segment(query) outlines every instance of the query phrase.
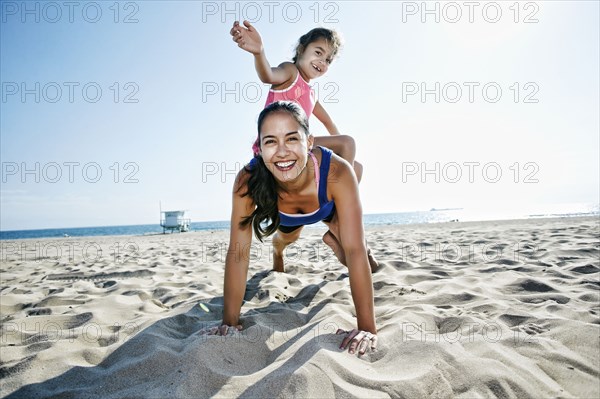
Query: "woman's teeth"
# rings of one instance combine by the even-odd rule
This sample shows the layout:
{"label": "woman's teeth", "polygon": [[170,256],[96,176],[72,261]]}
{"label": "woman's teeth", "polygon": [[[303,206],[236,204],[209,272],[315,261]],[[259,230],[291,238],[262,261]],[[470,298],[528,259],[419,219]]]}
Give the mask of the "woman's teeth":
{"label": "woman's teeth", "polygon": [[277,162],[276,165],[280,167],[287,167],[293,164],[295,162],[293,161],[289,161],[285,162]]}
{"label": "woman's teeth", "polygon": [[277,162],[275,163],[276,167],[283,170],[287,170],[291,168],[295,163],[295,161],[287,161],[285,162]]}

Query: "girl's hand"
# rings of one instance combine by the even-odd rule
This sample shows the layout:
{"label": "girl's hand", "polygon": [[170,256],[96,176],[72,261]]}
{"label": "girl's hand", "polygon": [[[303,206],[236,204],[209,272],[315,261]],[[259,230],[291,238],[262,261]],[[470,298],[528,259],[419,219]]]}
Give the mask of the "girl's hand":
{"label": "girl's hand", "polygon": [[240,325],[234,326],[230,326],[225,324],[221,324],[223,325],[213,327],[205,330],[200,330],[200,335],[216,335],[221,336],[232,335],[242,330],[242,326]]}
{"label": "girl's hand", "polygon": [[356,329],[349,331],[338,329],[336,333],[337,335],[345,334],[347,335],[342,342],[340,349],[344,349],[349,348],[348,352],[353,355],[358,348],[358,355],[361,356],[366,352],[367,348],[371,348],[371,351],[375,351],[377,347],[377,336],[367,331],[360,330]]}
{"label": "girl's hand", "polygon": [[230,31],[233,41],[237,43],[239,47],[255,55],[260,54],[263,50],[262,40],[258,31],[246,20],[245,20],[242,27],[239,23],[239,21],[235,21],[231,30]]}

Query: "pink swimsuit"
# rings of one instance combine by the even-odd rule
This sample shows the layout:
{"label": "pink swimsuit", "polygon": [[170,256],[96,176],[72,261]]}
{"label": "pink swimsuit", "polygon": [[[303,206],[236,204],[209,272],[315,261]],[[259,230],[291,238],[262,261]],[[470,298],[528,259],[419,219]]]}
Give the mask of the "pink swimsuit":
{"label": "pink swimsuit", "polygon": [[274,102],[279,101],[292,101],[298,103],[303,109],[308,119],[311,116],[316,103],[314,90],[312,88],[301,76],[299,72],[298,72],[295,80],[292,85],[285,89],[279,90],[270,89],[266,100],[265,107]]}
{"label": "pink swimsuit", "polygon": [[[277,101],[292,101],[298,103],[303,109],[307,117],[310,118],[314,109],[316,103],[314,89],[303,79],[298,71],[295,81],[287,89],[278,90],[270,89],[266,100],[265,107]],[[258,137],[252,147],[255,156],[259,153]]]}

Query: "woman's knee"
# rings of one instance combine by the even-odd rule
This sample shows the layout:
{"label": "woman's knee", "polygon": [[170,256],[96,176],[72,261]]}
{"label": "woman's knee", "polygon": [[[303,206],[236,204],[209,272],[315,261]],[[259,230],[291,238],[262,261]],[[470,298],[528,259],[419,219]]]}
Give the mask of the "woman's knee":
{"label": "woman's knee", "polygon": [[283,245],[286,246],[296,241],[297,241],[300,236],[302,229],[302,227],[299,228],[289,233],[285,233],[280,230],[277,230],[276,234],[273,236],[273,240],[274,244],[278,243]]}

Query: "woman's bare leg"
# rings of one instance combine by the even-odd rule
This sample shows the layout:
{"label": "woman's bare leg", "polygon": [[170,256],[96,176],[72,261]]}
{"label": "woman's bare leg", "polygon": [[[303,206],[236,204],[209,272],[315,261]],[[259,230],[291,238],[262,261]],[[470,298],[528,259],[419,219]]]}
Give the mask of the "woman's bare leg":
{"label": "woman's bare leg", "polygon": [[[330,229],[324,234],[323,239],[324,243],[330,247],[340,262],[345,266],[347,266],[346,262],[345,253],[339,239],[339,231],[338,227],[337,214],[336,214],[330,223],[326,223]],[[379,265],[377,260],[375,259],[367,245],[365,240],[365,245],[367,249],[367,255],[370,267],[372,272],[374,272],[378,269]]]}
{"label": "woman's bare leg", "polygon": [[[358,183],[362,180],[363,168],[362,164],[354,160],[356,152],[356,145],[354,140],[351,136],[345,135],[337,135],[333,136],[315,136],[315,145],[320,145],[329,148],[339,156],[343,158],[351,164],[354,170]],[[330,229],[323,236],[324,243],[330,247],[340,262],[346,266],[346,260],[344,251],[338,238],[339,234],[337,230],[337,216],[336,214],[330,223],[326,223]],[[370,249],[367,246],[367,254],[372,273],[378,268],[378,263],[371,253]]]}
{"label": "woman's bare leg", "polygon": [[296,241],[300,236],[303,227],[302,226],[290,233],[285,233],[279,230],[274,234],[272,241],[274,250],[273,251],[273,270],[279,272],[284,272],[284,261],[283,256],[285,248],[290,244]]}
{"label": "woman's bare leg", "polygon": [[323,236],[323,242],[330,247],[339,261],[345,266],[347,266],[346,263],[345,254],[341,245],[335,236],[328,230]]}
{"label": "woman's bare leg", "polygon": [[369,264],[371,268],[372,273],[377,271],[378,267],[379,269],[379,264],[377,260],[374,257],[370,249],[367,245],[367,253]]}

